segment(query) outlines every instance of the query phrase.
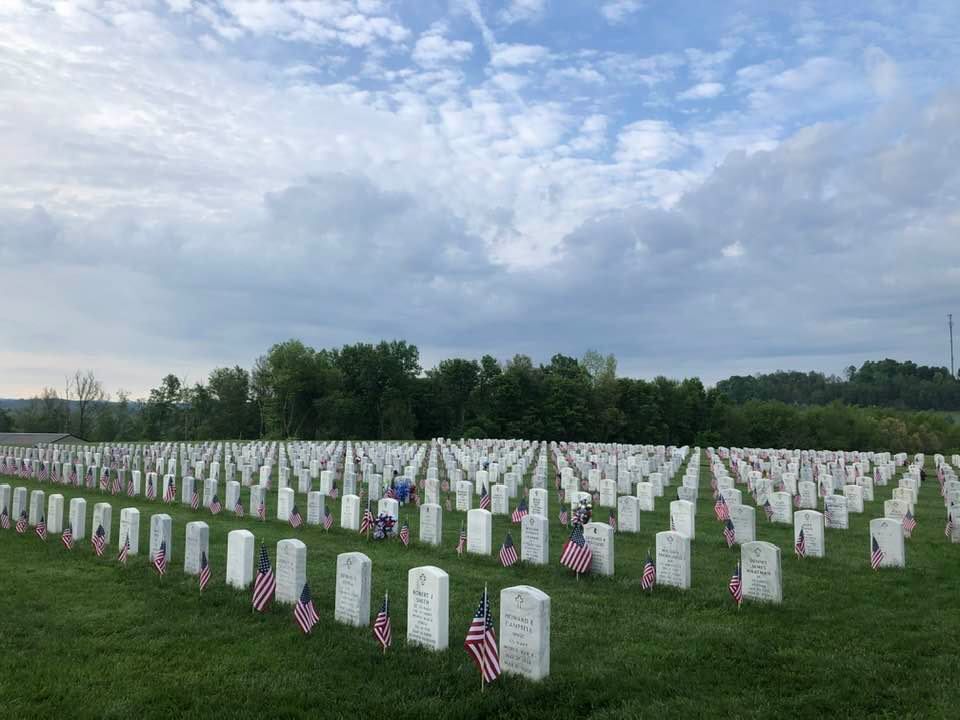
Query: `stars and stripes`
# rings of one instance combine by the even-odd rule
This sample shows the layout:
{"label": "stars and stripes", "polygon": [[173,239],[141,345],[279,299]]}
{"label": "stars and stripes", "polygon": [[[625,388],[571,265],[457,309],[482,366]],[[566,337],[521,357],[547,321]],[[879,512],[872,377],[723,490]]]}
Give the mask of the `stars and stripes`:
{"label": "stars and stripes", "polygon": [[169,478],[165,484],[165,488],[163,500],[166,503],[170,503],[174,502],[176,494],[176,486],[175,482],[173,478]]}
{"label": "stars and stripes", "polygon": [[769,500],[765,500],[762,507],[766,515],[768,521],[772,521],[775,513],[773,508]]}
{"label": "stars and stripes", "polygon": [[68,550],[72,550],[73,546],[73,538],[72,527],[68,524],[62,533],[61,537],[61,541],[64,547]]}
{"label": "stars and stripes", "polygon": [[878,570],[885,558],[885,555],[880,545],[875,537],[872,537],[872,549],[870,562],[872,570]]}
{"label": "stars and stripes", "polygon": [[723,529],[723,536],[727,544],[728,548],[734,545],[736,538],[735,526],[729,518],[724,522]]}
{"label": "stars and stripes", "polygon": [[408,523],[404,521],[401,526],[399,533],[399,538],[404,546],[409,546],[410,542],[410,532]]}
{"label": "stars and stripes", "polygon": [[308,583],[305,583],[300,596],[294,608],[293,614],[295,621],[304,634],[309,634],[318,621],[319,617],[314,606]]}
{"label": "stars and stripes", "polygon": [[162,540],[159,548],[154,556],[153,565],[156,572],[162,577],[166,573],[167,563],[167,549],[165,540]]}
{"label": "stars and stripes", "polygon": [[131,475],[127,482],[126,492],[129,497],[135,497],[136,491],[133,479]]}
{"label": "stars and stripes", "polygon": [[462,556],[466,548],[467,536],[464,528],[462,524],[461,524],[456,551],[458,556]]}
{"label": "stars and stripes", "polygon": [[652,591],[656,583],[656,569],[654,561],[649,551],[648,551],[641,578],[641,588],[644,590],[648,590]]}
{"label": "stars and stripes", "polygon": [[266,509],[265,500],[261,499],[257,507],[257,515],[259,520],[264,521],[266,520]]}
{"label": "stars and stripes", "polygon": [[714,507],[715,516],[718,521],[722,522],[729,519],[729,510],[725,500],[722,495],[718,495]]}
{"label": "stars and stripes", "polygon": [[1,511],[0,509],[0,528],[6,530],[10,530],[10,519],[6,505],[5,507],[4,505]]}
{"label": "stars and stripes", "polygon": [[369,531],[372,527],[374,523],[374,517],[368,505],[364,512],[359,529],[359,533],[362,534]]}
{"label": "stars and stripes", "polygon": [[[953,523],[952,513],[948,513],[948,518],[945,527],[945,536],[949,538],[952,536],[954,528],[954,521]],[[9,527],[9,525],[6,526]]]}
{"label": "stars and stripes", "polygon": [[244,518],[244,510],[242,502],[238,492],[237,498],[234,505],[234,513],[237,518]]}
{"label": "stars and stripes", "polygon": [[303,519],[298,509],[295,504],[291,510],[288,519],[290,524],[292,528],[300,528],[303,523]]}
{"label": "stars and stripes", "polygon": [[567,507],[563,504],[561,504],[559,514],[559,521],[562,526],[567,527],[569,520],[569,513]]}
{"label": "stars and stripes", "polygon": [[481,489],[481,493],[479,505],[480,509],[490,510],[491,504],[491,499],[488,493],[485,484]]}
{"label": "stars and stripes", "polygon": [[110,484],[110,473],[108,467],[104,467],[101,472],[99,485],[101,491],[107,491]]}
{"label": "stars and stripes", "polygon": [[332,499],[336,500],[339,496],[339,491],[335,482],[331,487],[330,491],[327,495]]}
{"label": "stars and stripes", "polygon": [[147,483],[145,495],[147,499],[153,500],[156,496],[156,491],[153,482],[152,478],[148,478]]}
{"label": "stars and stripes", "polygon": [[22,511],[20,516],[17,521],[15,527],[16,532],[21,535],[25,533],[28,526],[28,519],[26,511]]}
{"label": "stars and stripes", "polygon": [[608,516],[608,523],[612,529],[616,532],[617,530],[617,521],[615,513],[611,510]]}
{"label": "stars and stripes", "polygon": [[261,543],[257,574],[255,578],[252,600],[253,608],[260,612],[265,612],[273,598],[276,586],[276,581],[265,544]]}
{"label": "stars and stripes", "polygon": [[329,531],[333,525],[334,519],[332,514],[329,508],[325,507],[324,509],[323,526],[325,531]]}
{"label": "stars and stripes", "polygon": [[795,553],[797,557],[803,559],[806,555],[806,547],[805,534],[803,528],[801,528],[799,533],[795,542]]}
{"label": "stars and stripes", "polygon": [[794,508],[799,509],[801,506],[801,498],[799,494],[800,493],[793,495],[793,502]]}
{"label": "stars and stripes", "polygon": [[485,588],[476,612],[465,639],[464,647],[481,673],[483,682],[489,683],[496,679],[500,674],[499,656],[492,614],[487,589]]}
{"label": "stars and stripes", "polygon": [[200,493],[195,482],[191,494],[191,499],[190,503],[193,510],[198,510],[201,502]]}
{"label": "stars and stripes", "polygon": [[112,483],[112,495],[119,495],[122,491],[122,484],[118,473],[114,475]]}
{"label": "stars and stripes", "polygon": [[521,498],[516,509],[512,512],[511,519],[513,523],[520,523],[525,516],[528,515],[528,507],[526,498]]}
{"label": "stars and stripes", "polygon": [[35,533],[41,540],[46,541],[47,537],[47,530],[44,516],[41,514],[38,522],[35,528]]}
{"label": "stars and stripes", "polygon": [[591,568],[592,558],[592,550],[586,542],[583,533],[582,525],[574,524],[570,536],[563,548],[560,560],[561,565],[569,568],[579,574],[586,572]]}
{"label": "stars and stripes", "polygon": [[211,500],[209,507],[211,514],[216,515],[220,514],[222,510],[222,505],[217,494],[214,494]]}
{"label": "stars and stripes", "polygon": [[388,594],[385,593],[384,600],[375,620],[373,626],[373,634],[384,653],[388,647],[392,644],[392,631],[389,610],[389,601]]}
{"label": "stars and stripes", "polygon": [[211,576],[211,571],[207,556],[206,551],[201,551],[200,568],[198,579],[200,592],[202,593],[210,582]]}
{"label": "stars and stripes", "polygon": [[738,607],[742,604],[742,588],[741,567],[739,562],[738,562],[728,584],[728,590],[731,596]]}
{"label": "stars and stripes", "polygon": [[519,559],[516,550],[511,534],[508,532],[502,545],[499,552],[499,556],[502,567],[509,567],[517,563]]}
{"label": "stars and stripes", "polygon": [[121,564],[126,565],[127,563],[129,551],[130,550],[129,537],[127,536],[124,541],[119,551],[117,559]]}
{"label": "stars and stripes", "polygon": [[916,528],[917,524],[916,519],[912,513],[908,508],[906,515],[904,516],[902,525],[904,531],[905,537],[910,538],[914,529]]}
{"label": "stars and stripes", "polygon": [[102,557],[106,541],[105,532],[102,524],[99,524],[91,539],[91,544],[97,556]]}

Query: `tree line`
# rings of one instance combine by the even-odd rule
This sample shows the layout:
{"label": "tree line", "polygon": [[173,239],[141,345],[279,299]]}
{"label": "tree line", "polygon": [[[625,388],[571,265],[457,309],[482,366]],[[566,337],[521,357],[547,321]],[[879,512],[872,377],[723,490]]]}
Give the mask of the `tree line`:
{"label": "tree line", "polygon": [[[885,360],[849,369],[845,380],[814,373],[787,373],[729,378],[708,389],[697,377],[677,380],[660,376],[650,380],[618,377],[616,357],[589,351],[581,359],[558,354],[541,365],[522,354],[502,362],[487,354],[479,360],[451,357],[424,372],[417,347],[404,341],[354,344],[332,349],[314,349],[295,339],[272,346],[249,370],[239,367],[213,369],[205,383],[188,384],[171,373],[143,399],[132,400],[124,394],[111,403],[93,373],[77,373],[63,398],[49,387],[15,413],[0,413],[0,429],[31,431],[69,431],[90,441],[216,439],[314,439],[319,438],[424,439],[437,436],[585,440],[605,442],[892,450],[936,452],[960,446],[960,427],[948,413],[900,409],[904,403],[939,410],[960,408],[960,399],[950,404],[958,382],[938,370]],[[873,398],[893,407],[860,407]],[[928,392],[928,384],[948,393]],[[898,396],[889,385],[901,388]]]}

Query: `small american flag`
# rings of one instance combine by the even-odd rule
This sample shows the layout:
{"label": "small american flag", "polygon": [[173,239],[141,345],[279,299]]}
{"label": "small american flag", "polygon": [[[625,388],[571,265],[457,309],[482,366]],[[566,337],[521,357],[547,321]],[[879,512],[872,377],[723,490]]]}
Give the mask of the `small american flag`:
{"label": "small american flag", "polygon": [[258,504],[257,511],[257,515],[259,520],[264,521],[266,520],[266,511],[265,500],[260,500],[262,501]]}
{"label": "small american flag", "polygon": [[793,501],[794,507],[799,509],[801,506],[801,498],[799,494],[797,494],[793,496]]}
{"label": "small american flag", "polygon": [[68,550],[72,550],[73,546],[73,539],[72,528],[68,525],[63,532],[61,537],[61,541],[64,547]]}
{"label": "small american flag", "polygon": [[717,520],[723,522],[729,518],[729,511],[722,495],[718,495],[717,499],[714,505],[715,516]]}
{"label": "small american flag", "polygon": [[7,508],[5,505],[0,512],[0,528],[6,530],[10,530],[10,520]]}
{"label": "small american flag", "polygon": [[735,527],[731,520],[727,519],[724,524],[723,529],[723,535],[729,548],[732,547],[735,542],[736,535],[735,531]]}
{"label": "small american flag", "polygon": [[742,604],[742,587],[740,562],[738,562],[728,584],[728,589],[734,601],[738,607]]}
{"label": "small american flag", "polygon": [[43,515],[41,514],[39,521],[35,528],[35,532],[38,537],[42,540],[46,541],[47,537],[47,533],[45,519]]}
{"label": "small american flag", "polygon": [[22,511],[20,516],[15,526],[16,533],[23,535],[25,533],[28,526],[28,517],[26,511]]}
{"label": "small american flag", "polygon": [[473,620],[468,631],[464,644],[465,649],[471,657],[481,673],[482,681],[488,683],[496,679],[500,673],[499,656],[491,609],[486,588],[485,588]]}
{"label": "small american flag", "polygon": [[583,533],[582,525],[575,523],[569,538],[563,548],[560,560],[560,564],[573,570],[579,575],[589,570],[592,562],[592,550],[586,543]]}
{"label": "small american flag", "polygon": [[323,524],[325,531],[329,531],[333,525],[333,516],[328,507],[324,507],[324,513]]}
{"label": "small american flag", "polygon": [[119,474],[116,474],[113,479],[112,486],[112,494],[115,495],[119,494],[122,490],[122,485],[120,479]]}
{"label": "small american flag", "polygon": [[448,496],[445,501],[445,508],[447,512],[452,512],[452,502],[451,500]]}
{"label": "small american flag", "polygon": [[615,532],[617,531],[617,521],[615,513],[611,510],[608,517],[608,523]]}
{"label": "small american flag", "polygon": [[332,499],[337,499],[339,496],[339,491],[335,483],[334,483],[331,488],[328,496]]}
{"label": "small american flag", "polygon": [[209,507],[211,514],[215,515],[219,514],[222,510],[222,505],[217,494],[214,494]]}
{"label": "small american flag", "polygon": [[406,521],[404,521],[399,532],[399,536],[400,540],[404,546],[409,546],[410,542],[410,532],[408,524]]}
{"label": "small american flag", "polygon": [[240,518],[244,517],[244,509],[239,494],[238,495],[234,505],[234,512],[236,517]]}
{"label": "small american flag", "polygon": [[872,537],[871,569],[878,570],[882,563],[885,557],[885,555],[876,538],[877,537]]}
{"label": "small american flag", "polygon": [[203,592],[209,583],[211,578],[211,572],[206,552],[201,550],[201,552],[199,579],[199,586],[200,592]]}
{"label": "small american flag", "polygon": [[652,591],[656,583],[656,569],[655,564],[649,551],[644,566],[643,573],[641,579],[641,588],[644,590],[648,590]]}
{"label": "small american flag", "polygon": [[146,498],[151,500],[155,499],[156,495],[155,489],[152,480],[152,478],[148,478],[147,482],[146,493]]}
{"label": "small american flag", "polygon": [[269,606],[272,600],[276,586],[276,581],[265,545],[261,542],[261,546],[257,573],[253,590],[252,604],[254,609],[260,612],[264,612]]}
{"label": "small american flag", "polygon": [[[948,519],[945,528],[945,536],[949,538],[952,536],[954,526],[952,518],[952,513],[948,513]],[[9,527],[9,521],[7,521],[7,527]]]}
{"label": "small american flag", "polygon": [[388,594],[385,594],[383,603],[373,625],[373,634],[385,654],[387,648],[392,644],[392,635],[391,622],[389,612],[389,603]]}
{"label": "small american flag", "polygon": [[526,498],[522,498],[517,507],[512,514],[511,519],[513,523],[520,523],[525,516],[528,515],[528,508]]}
{"label": "small american flag", "polygon": [[175,481],[171,478],[166,484],[163,500],[166,503],[170,503],[174,502],[176,494],[176,488]]}
{"label": "small american flag", "polygon": [[191,495],[191,506],[193,510],[198,510],[200,505],[200,494],[195,483]]}
{"label": "small american flag", "polygon": [[135,486],[131,475],[127,482],[127,495],[131,497],[135,496]]}
{"label": "small american flag", "polygon": [[502,545],[499,552],[499,556],[502,567],[509,567],[518,562],[518,556],[510,533],[508,532]]}
{"label": "small american flag", "polygon": [[903,529],[907,538],[910,538],[917,524],[915,518],[909,508],[903,520]]}
{"label": "small american flag", "polygon": [[462,524],[461,526],[457,544],[456,549],[458,556],[462,556],[466,548],[467,536]]}
{"label": "small american flag", "polygon": [[806,547],[804,530],[801,528],[799,534],[795,543],[795,553],[798,558],[804,558],[806,554]]}
{"label": "small american flag", "polygon": [[308,583],[305,583],[298,601],[294,608],[294,619],[304,634],[309,634],[318,621],[319,617],[314,606]]}
{"label": "small american flag", "polygon": [[117,559],[121,564],[126,565],[127,563],[130,546],[128,537],[126,537],[123,544],[120,549]]}
{"label": "small american flag", "polygon": [[762,506],[768,520],[769,521],[773,520],[774,514],[774,510],[772,506],[769,501],[770,500],[766,500]]}
{"label": "small american flag", "polygon": [[298,528],[302,526],[303,522],[302,517],[299,512],[295,504],[291,510],[289,516],[289,522],[292,528]]}
{"label": "small american flag", "polygon": [[397,494],[396,490],[392,484],[391,485],[384,494],[385,499],[397,499]]}
{"label": "small american flag", "polygon": [[560,524],[564,527],[568,525],[569,517],[568,509],[565,505],[561,504],[559,514],[559,520]]}
{"label": "small american flag", "polygon": [[374,520],[373,514],[368,506],[365,510],[362,519],[359,530],[360,535],[361,534],[368,531],[372,527]]}
{"label": "small american flag", "polygon": [[109,467],[104,467],[101,474],[100,479],[100,489],[105,492],[108,488],[110,483],[109,474],[110,476]]}
{"label": "small american flag", "polygon": [[105,543],[105,531],[101,523],[91,538],[91,542],[95,552],[98,557],[103,555]]}
{"label": "small american flag", "polygon": [[490,496],[487,492],[486,486],[483,486],[481,493],[479,507],[481,509],[489,510],[491,506],[491,500]]}
{"label": "small american flag", "polygon": [[154,557],[153,564],[155,571],[161,576],[165,575],[167,565],[166,548],[165,540],[163,540]]}

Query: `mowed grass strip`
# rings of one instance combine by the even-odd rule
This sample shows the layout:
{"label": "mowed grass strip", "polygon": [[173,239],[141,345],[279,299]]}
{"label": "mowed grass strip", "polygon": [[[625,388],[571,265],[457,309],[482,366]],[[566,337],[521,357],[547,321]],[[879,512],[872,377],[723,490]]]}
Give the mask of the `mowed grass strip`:
{"label": "mowed grass strip", "polygon": [[[454,548],[464,513],[444,513],[444,543],[440,549],[417,544],[417,508],[401,508],[415,541],[406,549],[397,542],[373,542],[339,527],[339,502],[329,503],[338,523],[330,533],[312,527],[295,531],[280,521],[261,522],[159,503],[5,477],[3,483],[64,494],[65,523],[70,497],[87,497],[87,537],[68,553],[54,535],[46,542],[0,530],[0,702],[7,717],[351,717],[372,712],[391,717],[497,718],[744,717],[945,717],[954,716],[960,696],[956,673],[956,642],[960,634],[960,546],[951,546],[943,535],[944,511],[931,466],[916,510],[919,524],[907,546],[907,569],[870,571],[868,520],[881,516],[892,487],[878,488],[864,515],[851,515],[849,531],[826,530],[826,559],[794,559],[792,527],[772,525],[758,509],[757,537],[777,544],[782,550],[784,603],[778,607],[747,603],[738,613],[725,588],[739,552],[727,548],[713,514],[704,453],[696,539],[692,544],[692,588],[685,592],[658,587],[651,595],[640,591],[639,580],[648,548],[653,551],[655,532],[668,528],[668,510],[679,476],[652,513],[641,513],[641,533],[616,535],[616,577],[576,579],[557,564],[566,532],[557,521],[558,503],[550,490],[551,561],[548,567],[500,568],[495,554],[508,528],[520,544],[520,530],[504,517],[494,517],[492,556],[457,558]],[[531,584],[552,596],[551,676],[541,684],[505,676],[481,693],[479,676],[461,646],[484,584],[489,586],[499,624],[499,590],[514,584]],[[249,594],[224,587],[227,532],[243,526],[265,541],[273,560],[277,540],[299,536],[308,546],[307,575],[321,620],[311,637],[301,636],[289,607],[276,605],[264,616],[251,611]],[[336,554],[354,550],[367,553],[373,561],[372,616],[389,589],[395,642],[385,657],[379,653],[369,628],[356,629],[333,622]],[[450,650],[435,654],[405,644],[407,570],[429,563],[450,573]],[[182,574],[186,523],[200,518],[209,524],[213,583],[201,597],[195,578]],[[147,561],[150,516],[161,511],[173,516],[174,540],[169,575],[158,579]],[[141,552],[125,569],[116,562],[120,508],[141,509]],[[92,504],[102,500],[114,505],[112,543],[104,558],[95,558],[89,543]],[[596,507],[594,519],[606,521],[608,509]],[[275,517],[276,490],[268,508]]]}

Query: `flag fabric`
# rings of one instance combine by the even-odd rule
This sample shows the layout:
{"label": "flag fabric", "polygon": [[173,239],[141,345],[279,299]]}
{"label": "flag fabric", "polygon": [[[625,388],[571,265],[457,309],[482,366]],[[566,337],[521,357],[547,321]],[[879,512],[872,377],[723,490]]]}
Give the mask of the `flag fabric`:
{"label": "flag fabric", "polygon": [[148,478],[147,482],[146,493],[146,497],[151,500],[156,498],[156,494],[155,489],[152,480],[152,478]]}
{"label": "flag fabric", "polygon": [[885,555],[876,538],[872,536],[871,568],[874,570],[878,570],[884,559]]}
{"label": "flag fabric", "polygon": [[39,521],[35,528],[35,532],[38,537],[42,540],[46,541],[47,537],[47,533],[45,519],[43,515],[41,514]]}
{"label": "flag fabric", "polygon": [[161,544],[154,557],[153,564],[155,571],[161,576],[165,575],[167,565],[166,548],[165,540],[162,540]]}
{"label": "flag fabric", "polygon": [[211,572],[206,552],[201,550],[200,570],[198,579],[199,581],[199,588],[202,593],[209,583],[211,578]]}
{"label": "flag fabric", "polygon": [[329,531],[333,525],[333,516],[329,509],[325,506],[324,511],[323,526],[326,531]]}
{"label": "flag fabric", "polygon": [[731,520],[728,518],[725,522],[723,528],[723,536],[726,541],[728,548],[734,545],[736,536],[735,527]]}
{"label": "flag fabric", "polygon": [[953,527],[952,513],[948,514],[948,519],[945,528],[945,536],[949,538],[953,532]]}
{"label": "flag fabric", "polygon": [[193,510],[198,510],[200,505],[200,494],[195,483],[191,495],[191,506]]}
{"label": "flag fabric", "polygon": [[339,495],[338,489],[335,483],[332,486],[328,495],[332,499],[337,499]]}
{"label": "flag fabric", "polygon": [[360,535],[361,534],[368,531],[373,525],[374,519],[373,515],[368,506],[365,510],[362,519],[359,530]]}
{"label": "flag fabric", "polygon": [[801,528],[799,534],[795,543],[795,553],[798,558],[804,558],[806,554],[806,547],[804,530]]}
{"label": "flag fabric", "polygon": [[122,545],[118,554],[117,560],[124,565],[128,564],[127,563],[128,555],[130,547],[128,536]]}
{"label": "flag fabric", "polygon": [[520,523],[524,517],[528,514],[528,508],[526,498],[522,498],[517,507],[512,514],[511,518],[513,523]]}
{"label": "flag fabric", "polygon": [[298,601],[294,608],[294,619],[304,634],[309,634],[318,621],[319,617],[314,606],[308,583],[305,583]]}
{"label": "flag fabric", "polygon": [[291,526],[296,529],[301,527],[303,523],[302,517],[299,512],[295,504],[290,512],[289,517],[289,522]]}
{"label": "flag fabric", "polygon": [[562,526],[567,527],[569,519],[569,514],[567,509],[565,505],[561,504],[559,515],[559,521]]}
{"label": "flag fabric", "polygon": [[729,518],[729,511],[722,495],[718,495],[717,499],[714,505],[714,511],[717,520],[723,522]]}
{"label": "flag fabric", "polygon": [[61,541],[64,547],[68,550],[72,550],[73,546],[73,537],[71,525],[67,525],[61,536]]}
{"label": "flag fabric", "polygon": [[127,486],[127,495],[131,497],[135,496],[135,486],[132,477],[128,479]]}
{"label": "flag fabric", "polygon": [[373,625],[373,632],[374,636],[384,652],[392,643],[392,633],[391,622],[389,612],[389,602],[388,595],[385,594],[383,603]]}
{"label": "flag fabric", "polygon": [[176,487],[175,483],[172,479],[165,484],[165,488],[163,500],[166,503],[172,503],[175,499],[176,491]]}
{"label": "flag fabric", "polygon": [[25,533],[28,526],[28,519],[26,511],[22,511],[20,516],[17,521],[15,528],[16,532],[21,535]]}
{"label": "flag fabric", "polygon": [[799,494],[797,494],[793,496],[793,503],[795,508],[799,509],[801,506],[801,498]]}
{"label": "flag fabric", "polygon": [[234,513],[237,518],[244,518],[244,509],[238,493],[237,499],[234,506]]}
{"label": "flag fabric", "polygon": [[0,528],[6,530],[10,530],[10,519],[6,505],[0,511]]}
{"label": "flag fabric", "polygon": [[518,556],[510,533],[508,532],[502,545],[499,552],[499,556],[502,567],[509,567],[518,562]]}
{"label": "flag fabric", "polygon": [[481,493],[479,507],[481,509],[490,510],[491,504],[491,500],[490,496],[487,492],[487,487],[483,485]]}
{"label": "flag fabric", "polygon": [[258,504],[257,511],[257,515],[259,520],[266,521],[266,511],[265,500],[260,500],[262,501]]}
{"label": "flag fabric", "polygon": [[561,565],[570,568],[578,574],[590,571],[592,560],[592,551],[584,538],[582,525],[574,524],[569,539],[564,545],[560,560]]}
{"label": "flag fabric", "polygon": [[480,671],[483,682],[489,683],[496,679],[500,673],[499,655],[497,646],[492,614],[487,592],[484,588],[479,605],[469,629],[464,643],[464,647]]}
{"label": "flag fabric", "polygon": [[641,579],[641,588],[644,590],[652,590],[656,583],[656,569],[655,564],[649,552],[648,552]]}
{"label": "flag fabric", "polygon": [[117,495],[122,491],[122,485],[120,479],[119,474],[116,474],[113,479],[112,486],[112,494]]}
{"label": "flag fabric", "polygon": [[611,510],[608,516],[608,523],[615,532],[617,531],[617,521],[615,513]]}
{"label": "flag fabric", "polygon": [[742,602],[742,590],[741,569],[739,561],[729,582],[728,587],[730,594],[739,608]]}
{"label": "flag fabric", "polygon": [[467,536],[465,530],[461,524],[461,527],[456,548],[457,556],[462,556],[465,550],[466,546]]}
{"label": "flag fabric", "polygon": [[392,484],[391,485],[384,494],[385,499],[397,499],[397,494],[396,490]]}
{"label": "flag fabric", "polygon": [[264,612],[269,606],[273,598],[276,586],[276,581],[265,545],[261,542],[258,570],[254,583],[252,603],[254,609],[260,612]]}
{"label": "flag fabric", "polygon": [[101,523],[91,538],[92,545],[98,557],[103,555],[105,543],[105,531]]}
{"label": "flag fabric", "polygon": [[445,501],[445,510],[448,512],[452,512],[452,502],[451,500],[448,496]]}
{"label": "flag fabric", "polygon": [[222,505],[217,494],[214,494],[211,501],[209,507],[211,514],[215,515],[219,514],[222,510]]}
{"label": "flag fabric", "polygon": [[917,523],[911,511],[910,512],[909,508],[903,520],[903,528],[905,532],[905,536],[909,539],[912,535],[912,533],[915,528]]}
{"label": "flag fabric", "polygon": [[774,511],[772,506],[769,501],[770,500],[766,500],[762,506],[768,520],[769,521],[773,520],[774,515]]}
{"label": "flag fabric", "polygon": [[100,487],[101,491],[106,491],[108,488],[110,483],[109,478],[109,469],[106,467],[104,467],[100,477]]}
{"label": "flag fabric", "polygon": [[409,546],[410,542],[410,532],[408,524],[406,521],[404,521],[399,532],[399,536],[400,540],[404,546]]}

